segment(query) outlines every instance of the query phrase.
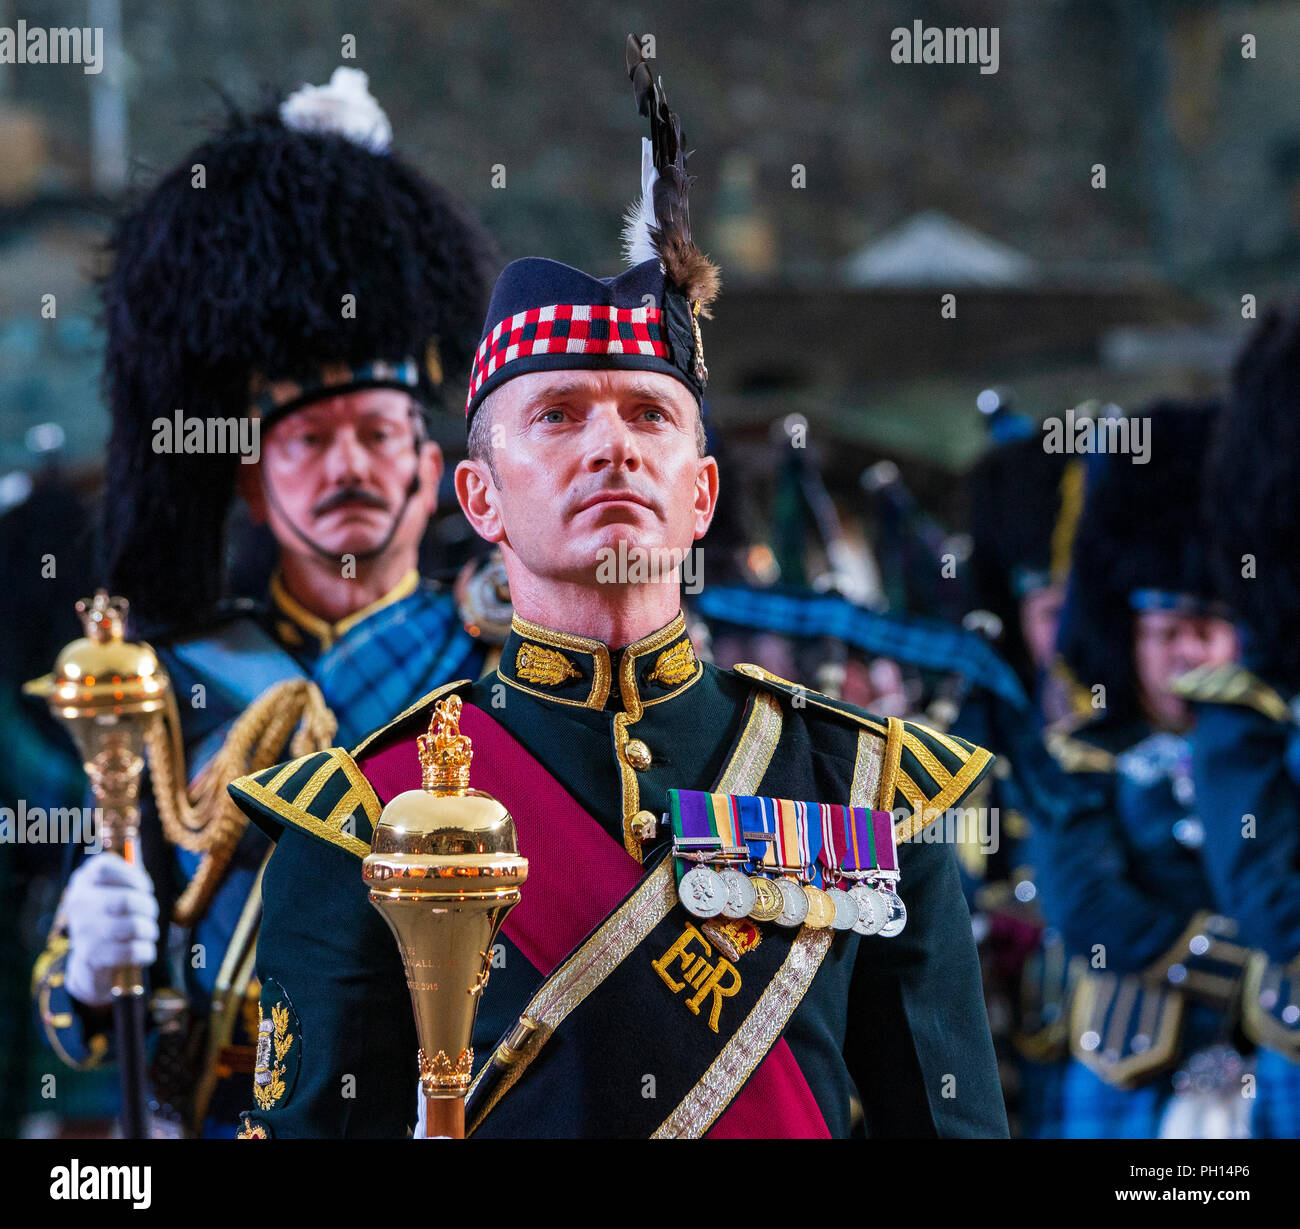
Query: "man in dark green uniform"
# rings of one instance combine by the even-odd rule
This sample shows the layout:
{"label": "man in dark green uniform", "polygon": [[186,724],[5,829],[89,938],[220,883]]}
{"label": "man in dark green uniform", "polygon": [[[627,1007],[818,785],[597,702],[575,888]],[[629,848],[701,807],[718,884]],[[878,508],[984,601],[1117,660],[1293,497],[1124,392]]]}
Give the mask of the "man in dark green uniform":
{"label": "man in dark green uniform", "polygon": [[[603,281],[547,259],[516,260],[499,277],[470,382],[470,459],[457,469],[457,492],[467,517],[504,556],[517,616],[496,674],[439,689],[350,750],[324,751],[236,781],[230,793],[278,843],[264,877],[266,908],[258,955],[265,1043],[243,1136],[403,1136],[415,1121],[416,1036],[399,954],[360,877],[382,804],[420,782],[416,745],[437,700],[458,695],[475,751],[470,785],[496,795],[513,814],[530,871],[522,902],[505,920],[473,1038],[479,1076],[467,1110],[471,1136],[940,1137],[1007,1133],[971,932],[953,850],[932,824],[981,780],[993,757],[968,743],[898,719],[882,719],[746,665],[725,671],[699,662],[683,623],[675,561],[707,530],[718,492],[717,463],[703,454],[700,407],[706,372],[698,320],[716,292],[717,273],[689,239],[682,133],[632,42],[629,63],[642,111],[652,119],[641,205],[628,239],[630,270]],[[725,913],[675,884],[696,792],[714,796],[708,849],[744,847],[763,886],[756,904]],[[860,872],[852,898],[835,884]],[[834,891],[854,903],[828,907]]]}

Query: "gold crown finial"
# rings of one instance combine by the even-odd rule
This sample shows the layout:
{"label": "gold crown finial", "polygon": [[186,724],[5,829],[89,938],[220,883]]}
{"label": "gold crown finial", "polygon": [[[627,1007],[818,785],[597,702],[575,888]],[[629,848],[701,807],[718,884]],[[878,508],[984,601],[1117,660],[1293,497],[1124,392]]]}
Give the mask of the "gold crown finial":
{"label": "gold crown finial", "polygon": [[422,787],[427,791],[439,794],[462,794],[468,789],[472,751],[472,739],[460,733],[458,724],[462,708],[461,698],[454,695],[435,704],[427,733],[416,738],[422,773]]}
{"label": "gold crown finial", "polygon": [[76,604],[76,610],[81,619],[86,638],[96,643],[107,643],[124,639],[126,619],[129,605],[127,599],[109,595],[105,589],[98,589],[92,599],[80,599]]}

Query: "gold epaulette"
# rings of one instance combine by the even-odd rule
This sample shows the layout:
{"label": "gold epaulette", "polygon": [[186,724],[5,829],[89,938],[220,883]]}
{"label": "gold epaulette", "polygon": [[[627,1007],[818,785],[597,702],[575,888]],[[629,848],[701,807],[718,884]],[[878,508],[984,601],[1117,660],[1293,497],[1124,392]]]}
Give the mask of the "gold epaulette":
{"label": "gold epaulette", "polygon": [[917,722],[874,716],[854,706],[777,676],[757,665],[739,662],[734,671],[791,698],[799,708],[806,705],[824,709],[877,735],[883,741],[882,762],[876,808],[894,810],[911,808],[912,816],[896,824],[897,839],[904,841],[969,794],[994,761],[991,752],[952,735],[943,733]]}
{"label": "gold epaulette", "polygon": [[367,855],[381,811],[380,800],[348,751],[336,747],[304,756],[239,779],[229,785],[230,795],[251,815],[256,812],[343,849],[362,859]]}
{"label": "gold epaulette", "polygon": [[1073,727],[1068,728],[1054,727],[1045,732],[1044,739],[1047,749],[1062,770],[1069,773],[1110,773],[1116,771],[1116,756],[1077,737],[1072,732]]}
{"label": "gold epaulette", "polygon": [[[913,809],[912,818],[895,826],[898,840],[908,839],[945,811],[961,802],[980,781],[994,762],[992,753],[967,741],[917,722],[891,719],[890,737],[900,743],[893,810],[904,802]],[[892,763],[891,748],[886,746],[886,764]]]}
{"label": "gold epaulette", "polygon": [[1291,718],[1290,710],[1285,700],[1278,692],[1239,664],[1231,663],[1222,665],[1207,665],[1195,669],[1173,681],[1172,690],[1181,697],[1195,701],[1243,706],[1256,710],[1275,722],[1288,722]]}
{"label": "gold epaulette", "polygon": [[335,746],[237,779],[229,787],[230,796],[250,815],[259,814],[291,826],[364,858],[370,851],[370,843],[382,809],[376,793],[356,763],[367,749],[376,749],[379,741],[409,723],[412,729],[424,722],[433,702],[452,692],[472,686],[472,680],[464,679],[442,685],[428,693],[384,725],[370,733],[350,751]]}

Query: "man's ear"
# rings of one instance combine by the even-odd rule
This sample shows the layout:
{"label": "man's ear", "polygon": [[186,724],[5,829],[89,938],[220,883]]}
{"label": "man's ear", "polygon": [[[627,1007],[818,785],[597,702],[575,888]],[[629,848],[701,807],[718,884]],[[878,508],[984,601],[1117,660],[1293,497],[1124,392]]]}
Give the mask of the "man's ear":
{"label": "man's ear", "polygon": [[241,464],[236,467],[236,477],[237,491],[248,507],[252,523],[261,525],[267,523],[268,516],[266,495],[263,484],[262,464],[260,458],[257,462],[247,465]]}
{"label": "man's ear", "polygon": [[492,480],[488,466],[482,461],[470,459],[458,463],[454,477],[456,496],[465,516],[477,534],[488,542],[497,543],[505,541],[506,532],[499,508],[500,495]]}
{"label": "man's ear", "polygon": [[715,513],[719,489],[719,473],[716,458],[709,456],[701,459],[697,473],[694,507],[695,517],[694,536],[696,540],[700,539],[706,534]]}
{"label": "man's ear", "polygon": [[432,516],[437,509],[439,488],[445,464],[443,454],[439,445],[433,441],[425,441],[420,444],[418,467],[421,489],[421,494],[427,515]]}

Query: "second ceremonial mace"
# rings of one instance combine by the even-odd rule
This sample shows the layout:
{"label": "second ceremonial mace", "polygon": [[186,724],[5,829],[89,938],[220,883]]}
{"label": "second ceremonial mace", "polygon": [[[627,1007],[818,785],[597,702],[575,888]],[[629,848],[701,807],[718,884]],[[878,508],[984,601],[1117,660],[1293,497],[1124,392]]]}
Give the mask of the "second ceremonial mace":
{"label": "second ceremonial mace", "polygon": [[[50,710],[73,737],[102,817],[103,851],[115,853],[132,863],[138,863],[138,799],[146,730],[165,706],[170,683],[151,646],[125,640],[128,603],[101,590],[76,604],[86,634],[60,651],[53,672],[24,685],[24,692],[47,699]],[[145,976],[140,967],[128,963],[113,969],[112,994],[123,1101],[123,1133],[126,1138],[147,1138],[148,1126],[145,1097]]]}
{"label": "second ceremonial mace", "polygon": [[419,1044],[420,1085],[426,1104],[427,1135],[465,1138],[465,1099],[473,1072],[472,1034],[480,996],[488,980],[493,942],[507,913],[520,899],[520,887],[529,873],[527,860],[518,854],[514,822],[502,804],[488,794],[470,788],[471,739],[459,733],[461,698],[454,696],[436,703],[428,733],[417,738],[423,787],[398,794],[383,809],[362,873],[372,902],[397,938],[411,995]]}

